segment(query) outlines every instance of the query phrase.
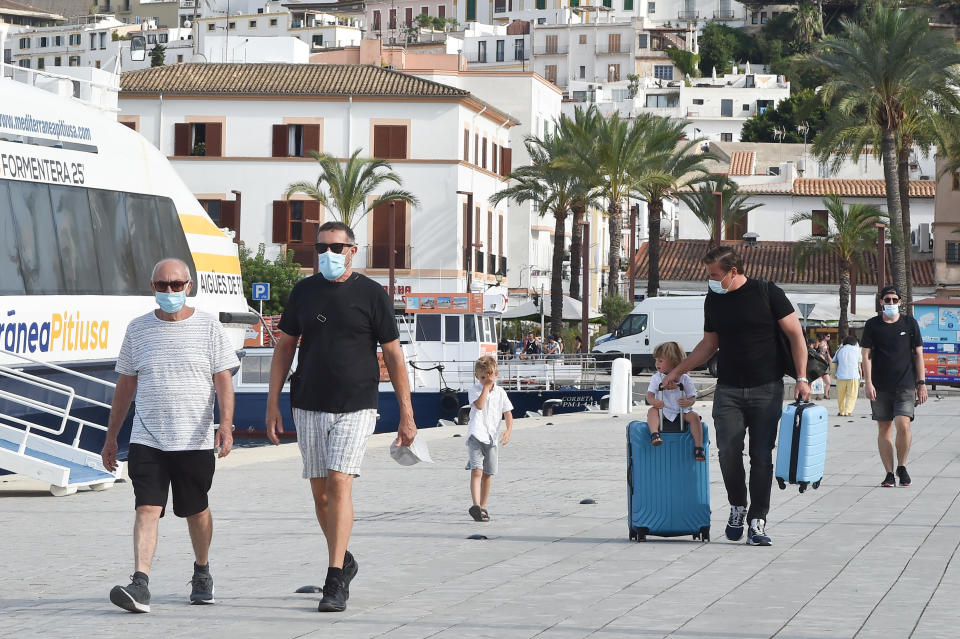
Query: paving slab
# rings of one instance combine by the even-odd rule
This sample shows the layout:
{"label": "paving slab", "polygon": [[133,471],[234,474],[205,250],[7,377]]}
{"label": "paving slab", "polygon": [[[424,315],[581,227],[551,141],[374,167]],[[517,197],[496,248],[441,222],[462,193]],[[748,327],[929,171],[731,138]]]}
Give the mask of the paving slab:
{"label": "paving slab", "polygon": [[[757,549],[722,538],[728,508],[714,449],[711,453],[712,542],[683,538],[630,542],[627,537],[624,433],[629,417],[596,412],[518,420],[512,442],[501,451],[501,469],[493,483],[489,523],[474,523],[465,512],[470,504],[462,426],[422,430],[437,464],[400,467],[388,458],[389,435],[374,436],[355,489],[356,523],[350,547],[361,565],[346,613],[317,614],[317,594],[294,594],[298,586],[323,583],[327,552],[314,513],[296,445],[238,449],[219,463],[210,502],[216,524],[210,562],[216,583],[216,606],[188,606],[192,553],[185,522],[170,515],[161,521],[159,546],[151,573],[152,613],[128,614],[110,604],[106,595],[115,583],[127,584],[132,568],[133,493],[130,484],[60,498],[50,497],[46,486],[21,478],[0,476],[0,530],[4,531],[0,586],[0,637],[88,637],[92,636],[330,638],[648,638],[709,639],[956,638],[960,624],[960,433],[956,427],[960,395],[945,394],[918,409],[909,468],[915,484],[906,488],[878,488],[883,472],[876,451],[876,427],[862,398],[853,417],[831,416],[826,478],[819,490],[774,489],[768,527],[775,545]],[[711,424],[709,403],[697,407]],[[487,540],[468,540],[476,532]]]}

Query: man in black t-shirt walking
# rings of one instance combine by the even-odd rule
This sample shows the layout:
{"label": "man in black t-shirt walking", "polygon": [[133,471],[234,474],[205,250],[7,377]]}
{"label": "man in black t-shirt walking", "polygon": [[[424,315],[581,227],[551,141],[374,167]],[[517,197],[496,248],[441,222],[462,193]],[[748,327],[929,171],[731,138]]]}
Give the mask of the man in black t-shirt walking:
{"label": "man in black t-shirt walking", "polygon": [[[807,400],[811,391],[806,376],[807,348],[797,315],[783,291],[773,283],[746,278],[741,257],[729,245],[712,248],[702,260],[707,269],[709,289],[704,306],[704,337],[685,360],[664,379],[664,388],[673,388],[681,375],[707,362],[716,352],[718,359],[718,380],[714,396],[713,414],[720,465],[731,509],[726,530],[727,539],[737,541],[743,537],[745,519],[749,524],[747,545],[768,546],[772,543],[765,529],[774,470],[772,452],[782,411],[784,361],[778,347],[777,329],[788,335],[798,377],[796,387],[797,396]],[[748,491],[742,457],[746,433],[750,435],[749,511]],[[761,285],[769,287],[765,296]]]}
{"label": "man in black t-shirt walking", "polygon": [[347,548],[353,524],[352,482],[359,473],[368,437],[375,431],[380,373],[377,351],[379,342],[400,409],[399,445],[409,446],[416,434],[407,374],[391,301],[380,284],[352,270],[352,260],[357,251],[353,230],[342,222],[327,222],[319,228],[316,246],[320,273],[299,281],[292,290],[279,324],[280,334],[272,361],[266,419],[267,436],[275,445],[283,428],[279,404],[281,391],[300,340],[298,364],[290,383],[292,411],[304,464],[303,477],[310,480],[316,515],[328,543],[329,565],[319,612],[339,612],[345,610],[351,581],[357,573],[359,565]]}
{"label": "man in black t-shirt walking", "polygon": [[[911,480],[905,466],[912,438],[911,427],[916,403],[924,403],[928,398],[919,325],[913,317],[901,316],[899,306],[902,297],[896,286],[886,286],[881,290],[882,312],[879,317],[870,318],[865,324],[861,341],[863,370],[866,396],[871,401],[872,417],[878,424],[878,449],[886,474],[881,486],[894,487],[898,478],[901,486],[910,486]],[[894,477],[894,453],[893,428],[895,424],[896,430],[895,450],[899,464]]]}

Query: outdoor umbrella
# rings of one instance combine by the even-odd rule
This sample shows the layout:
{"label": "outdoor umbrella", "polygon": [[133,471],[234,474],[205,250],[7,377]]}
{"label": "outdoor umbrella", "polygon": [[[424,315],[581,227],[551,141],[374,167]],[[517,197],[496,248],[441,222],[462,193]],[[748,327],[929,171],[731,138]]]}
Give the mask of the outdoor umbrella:
{"label": "outdoor umbrella", "polygon": [[[503,320],[518,319],[532,321],[538,321],[540,317],[540,309],[535,301],[531,300],[519,306],[508,310],[501,316]],[[562,310],[562,321],[577,321],[581,319],[582,308],[581,301],[563,295]],[[551,319],[551,295],[544,295],[541,300],[545,318]],[[598,314],[591,314],[591,319],[602,317]]]}

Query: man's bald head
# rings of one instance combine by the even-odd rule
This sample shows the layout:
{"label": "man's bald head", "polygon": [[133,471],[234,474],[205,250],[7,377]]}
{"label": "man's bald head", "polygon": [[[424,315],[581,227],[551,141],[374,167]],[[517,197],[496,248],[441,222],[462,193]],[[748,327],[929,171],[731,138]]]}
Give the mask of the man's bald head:
{"label": "man's bald head", "polygon": [[188,266],[184,261],[177,258],[164,258],[154,266],[151,278],[151,282],[160,281],[172,281],[176,280],[185,281],[191,281],[190,271]]}

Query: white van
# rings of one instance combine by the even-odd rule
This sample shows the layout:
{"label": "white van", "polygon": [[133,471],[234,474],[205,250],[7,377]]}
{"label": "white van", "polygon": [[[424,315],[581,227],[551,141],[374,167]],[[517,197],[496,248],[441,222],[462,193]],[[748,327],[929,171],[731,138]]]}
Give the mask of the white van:
{"label": "white van", "polygon": [[[703,338],[704,315],[703,310],[705,296],[650,297],[640,302],[613,333],[611,338],[603,341],[594,347],[593,352],[630,357],[635,372],[645,368],[653,369],[655,365],[653,350],[660,343],[671,341],[678,342],[688,354]],[[716,356],[705,366],[712,375],[716,376]]]}

